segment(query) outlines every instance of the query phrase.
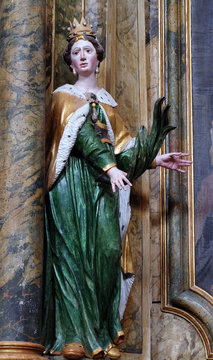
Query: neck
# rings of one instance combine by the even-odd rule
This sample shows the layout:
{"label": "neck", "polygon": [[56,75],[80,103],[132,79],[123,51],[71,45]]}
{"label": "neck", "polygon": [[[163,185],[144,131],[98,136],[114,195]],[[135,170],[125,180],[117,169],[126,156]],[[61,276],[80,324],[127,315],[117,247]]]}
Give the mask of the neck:
{"label": "neck", "polygon": [[99,89],[98,85],[97,87],[97,82],[95,74],[90,74],[92,75],[86,76],[79,75],[78,79],[75,84],[76,89],[77,88],[84,93],[87,92],[92,92],[96,93]]}

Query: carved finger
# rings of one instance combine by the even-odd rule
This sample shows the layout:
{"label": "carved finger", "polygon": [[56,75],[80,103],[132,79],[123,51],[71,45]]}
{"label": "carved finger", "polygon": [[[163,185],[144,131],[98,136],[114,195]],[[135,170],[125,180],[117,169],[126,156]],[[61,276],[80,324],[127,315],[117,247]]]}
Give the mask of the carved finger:
{"label": "carved finger", "polygon": [[125,177],[124,179],[125,183],[129,185],[130,186],[132,186],[132,183]]}
{"label": "carved finger", "polygon": [[122,179],[119,180],[120,188],[121,189],[127,190],[126,189]]}

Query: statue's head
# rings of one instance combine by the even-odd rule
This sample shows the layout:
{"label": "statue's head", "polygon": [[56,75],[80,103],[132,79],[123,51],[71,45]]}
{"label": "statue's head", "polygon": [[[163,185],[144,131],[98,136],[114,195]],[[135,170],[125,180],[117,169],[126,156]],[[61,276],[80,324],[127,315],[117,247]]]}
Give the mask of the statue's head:
{"label": "statue's head", "polygon": [[96,36],[95,32],[92,30],[92,26],[90,26],[89,20],[84,20],[86,19],[82,18],[80,24],[75,18],[72,24],[70,21],[70,24],[69,33],[67,38],[68,44],[64,52],[63,56],[65,61],[69,67],[72,72],[73,70],[72,61],[73,57],[72,54],[72,50],[75,48],[82,48],[83,46],[83,42],[85,42],[85,49],[86,47],[86,43],[89,42],[88,47],[95,48],[98,63],[98,67],[100,66],[100,62],[104,59],[104,50],[102,46],[97,39]]}

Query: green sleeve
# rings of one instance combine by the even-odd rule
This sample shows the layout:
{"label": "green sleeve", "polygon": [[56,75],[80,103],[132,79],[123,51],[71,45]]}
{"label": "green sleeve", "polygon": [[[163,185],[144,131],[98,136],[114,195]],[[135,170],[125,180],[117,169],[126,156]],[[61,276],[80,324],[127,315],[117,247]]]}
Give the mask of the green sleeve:
{"label": "green sleeve", "polygon": [[102,143],[100,137],[95,131],[92,124],[91,120],[87,119],[78,134],[75,144],[75,150],[77,150],[83,158],[87,159],[93,167],[97,168],[104,171],[108,166],[112,164],[116,165],[116,160],[113,151],[112,146],[106,143]]}
{"label": "green sleeve", "polygon": [[151,168],[152,163],[157,155],[161,147],[166,136],[171,130],[175,129],[175,127],[169,125],[168,116],[169,104],[162,108],[162,105],[165,99],[161,98],[156,101],[154,109],[153,119],[153,123],[152,128],[149,135],[145,127],[141,127],[136,138],[134,147],[120,154],[116,155],[116,159],[118,168],[126,172],[127,172],[127,177],[131,180],[129,181],[133,181],[138,177],[146,170]]}
{"label": "green sleeve", "polygon": [[117,155],[116,154],[116,159],[118,168],[126,172],[127,172],[127,176],[130,181],[134,181],[138,177],[147,169],[150,167],[151,157],[149,143],[149,138],[146,129],[143,127],[141,127],[135,140],[134,147]]}

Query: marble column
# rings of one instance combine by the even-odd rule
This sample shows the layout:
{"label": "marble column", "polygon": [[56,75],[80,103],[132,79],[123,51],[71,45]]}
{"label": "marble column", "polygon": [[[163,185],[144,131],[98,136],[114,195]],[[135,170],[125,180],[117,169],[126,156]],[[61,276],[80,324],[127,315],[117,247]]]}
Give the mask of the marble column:
{"label": "marble column", "polygon": [[44,50],[45,2],[41,0],[24,0],[20,1],[8,0],[1,0],[0,9],[0,38],[1,42],[0,63],[0,186],[0,302],[0,359],[40,359],[43,349],[40,344],[41,322],[41,283],[42,261],[43,225],[43,196],[44,138],[45,98],[45,54]]}

